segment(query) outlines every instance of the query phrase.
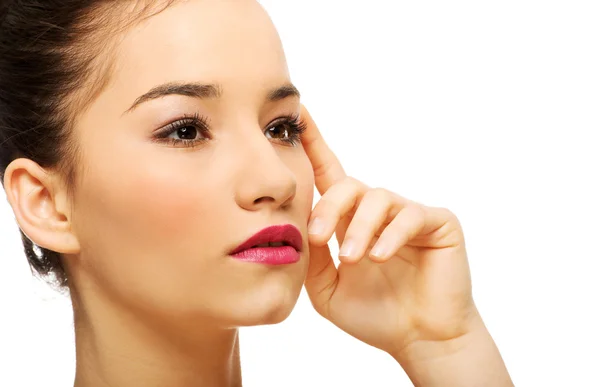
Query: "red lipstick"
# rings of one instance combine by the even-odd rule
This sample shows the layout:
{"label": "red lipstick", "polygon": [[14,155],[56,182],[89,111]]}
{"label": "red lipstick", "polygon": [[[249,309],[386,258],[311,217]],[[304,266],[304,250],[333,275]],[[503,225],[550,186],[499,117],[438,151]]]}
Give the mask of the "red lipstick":
{"label": "red lipstick", "polygon": [[295,227],[291,225],[270,226],[255,234],[232,251],[230,254],[233,258],[247,262],[260,263],[270,265],[279,265],[297,263],[300,259],[300,252],[302,249],[302,236],[299,230]]}

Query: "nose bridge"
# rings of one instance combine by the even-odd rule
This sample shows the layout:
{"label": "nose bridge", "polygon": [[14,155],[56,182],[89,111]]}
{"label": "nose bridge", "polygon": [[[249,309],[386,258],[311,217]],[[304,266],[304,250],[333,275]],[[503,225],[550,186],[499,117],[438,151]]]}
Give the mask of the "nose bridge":
{"label": "nose bridge", "polygon": [[293,172],[283,161],[274,146],[264,135],[260,128],[246,128],[242,136],[237,137],[241,140],[236,145],[237,151],[238,177],[236,187],[236,197],[240,206],[247,209],[257,210],[265,205],[279,207],[284,205],[292,200],[296,192],[296,178]]}

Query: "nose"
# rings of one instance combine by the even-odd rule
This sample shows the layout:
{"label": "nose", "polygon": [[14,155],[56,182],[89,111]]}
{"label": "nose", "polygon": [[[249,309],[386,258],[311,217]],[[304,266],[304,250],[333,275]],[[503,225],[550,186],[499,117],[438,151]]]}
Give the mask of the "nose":
{"label": "nose", "polygon": [[293,200],[296,194],[297,183],[294,173],[284,162],[274,144],[258,132],[258,134],[248,135],[245,140],[238,155],[238,165],[240,165],[236,190],[236,200],[239,206],[250,211],[259,211],[266,208],[277,209],[288,206]]}

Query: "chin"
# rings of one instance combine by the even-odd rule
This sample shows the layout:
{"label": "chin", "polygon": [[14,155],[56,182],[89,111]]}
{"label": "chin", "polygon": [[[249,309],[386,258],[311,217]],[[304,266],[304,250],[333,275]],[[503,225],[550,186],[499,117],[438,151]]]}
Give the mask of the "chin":
{"label": "chin", "polygon": [[255,312],[253,316],[245,322],[245,324],[239,326],[249,326],[272,325],[277,324],[283,322],[291,313],[295,305],[295,301],[293,304],[282,305],[278,305],[272,308],[267,309],[263,309]]}
{"label": "chin", "polygon": [[235,312],[234,325],[240,327],[278,324],[283,321],[290,315],[298,300],[302,286],[302,283],[295,286],[280,287],[274,286],[266,286],[253,294],[252,297],[239,297],[243,301],[243,305],[239,305]]}

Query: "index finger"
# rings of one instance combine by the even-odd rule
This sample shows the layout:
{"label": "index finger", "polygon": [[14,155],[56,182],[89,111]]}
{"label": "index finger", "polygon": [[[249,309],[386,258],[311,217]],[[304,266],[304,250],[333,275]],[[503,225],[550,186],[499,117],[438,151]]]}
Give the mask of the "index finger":
{"label": "index finger", "polygon": [[305,106],[301,105],[301,119],[306,123],[306,130],[303,134],[301,140],[305,151],[312,165],[315,179],[315,185],[322,196],[332,185],[346,177],[346,174],[341,164],[336,156],[326,143]]}

